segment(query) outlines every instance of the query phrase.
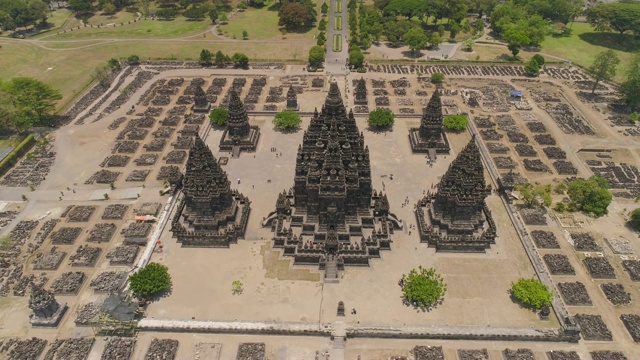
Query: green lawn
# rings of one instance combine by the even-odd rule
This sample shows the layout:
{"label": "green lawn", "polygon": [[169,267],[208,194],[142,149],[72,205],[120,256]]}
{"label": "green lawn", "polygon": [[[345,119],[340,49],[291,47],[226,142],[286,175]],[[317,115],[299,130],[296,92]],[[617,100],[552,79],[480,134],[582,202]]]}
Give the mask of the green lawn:
{"label": "green lawn", "polygon": [[278,25],[279,18],[277,9],[271,9],[268,5],[258,9],[254,8],[249,8],[243,12],[237,14],[229,20],[228,24],[219,27],[227,33],[229,37],[234,38],[241,39],[243,30],[249,31],[249,39],[274,39],[281,38],[282,34]]}
{"label": "green lawn", "polygon": [[541,52],[565,58],[580,66],[585,67],[590,66],[593,60],[598,53],[611,49],[617,53],[621,60],[621,64],[618,69],[616,81],[621,81],[626,64],[631,60],[632,52],[640,50],[640,40],[634,39],[632,35],[607,32],[596,32],[588,23],[573,23],[571,36],[565,37],[557,37],[547,36],[541,45]]}
{"label": "green lawn", "polygon": [[332,50],[335,52],[341,52],[342,50],[342,35],[340,34],[334,34],[333,39]]}
{"label": "green lawn", "polygon": [[0,138],[0,149],[11,146],[15,147],[20,144],[20,143],[24,138],[24,136],[19,135],[15,135],[5,139]]}
{"label": "green lawn", "polygon": [[342,1],[340,0],[336,0],[336,8],[335,13],[341,13],[342,11]]}
{"label": "green lawn", "polygon": [[334,30],[342,30],[342,20],[341,16],[337,16],[335,17]]}
{"label": "green lawn", "polygon": [[141,20],[134,23],[116,26],[102,27],[82,27],[78,29],[57,35],[50,36],[43,40],[50,41],[76,39],[120,38],[162,37],[173,37],[184,36],[204,31],[210,26],[210,22],[206,21],[188,21],[182,17],[171,21],[151,20]]}

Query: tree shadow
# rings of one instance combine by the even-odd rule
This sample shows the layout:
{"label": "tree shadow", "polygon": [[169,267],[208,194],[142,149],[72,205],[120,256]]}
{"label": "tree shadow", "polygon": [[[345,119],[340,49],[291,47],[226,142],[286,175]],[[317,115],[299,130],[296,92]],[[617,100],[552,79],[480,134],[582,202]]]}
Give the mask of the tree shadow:
{"label": "tree shadow", "polygon": [[640,40],[629,34],[620,34],[608,32],[592,32],[590,33],[583,33],[578,36],[580,39],[592,45],[604,47],[610,49],[627,52],[630,52],[636,49],[640,46]]}
{"label": "tree shadow", "polygon": [[432,304],[428,306],[421,306],[416,303],[413,303],[405,297],[404,296],[400,296],[400,298],[405,306],[407,307],[411,307],[418,312],[429,312],[436,309],[436,308],[444,303],[444,298],[439,299],[439,300]]}
{"label": "tree shadow", "polygon": [[379,134],[387,132],[393,132],[393,126],[389,126],[381,127],[368,125],[366,129],[371,132],[377,134]]}
{"label": "tree shadow", "polygon": [[275,2],[275,3],[267,7],[267,11],[274,11],[279,12],[281,7],[281,4],[279,2]]}
{"label": "tree shadow", "polygon": [[404,57],[412,59],[416,59],[420,58],[425,55],[420,50],[416,51],[406,50],[408,51],[402,51],[401,53]]}
{"label": "tree shadow", "polygon": [[295,128],[282,129],[274,125],[273,128],[274,131],[279,132],[283,134],[294,134],[299,132],[300,130],[301,132],[301,127],[299,126],[293,127]]}

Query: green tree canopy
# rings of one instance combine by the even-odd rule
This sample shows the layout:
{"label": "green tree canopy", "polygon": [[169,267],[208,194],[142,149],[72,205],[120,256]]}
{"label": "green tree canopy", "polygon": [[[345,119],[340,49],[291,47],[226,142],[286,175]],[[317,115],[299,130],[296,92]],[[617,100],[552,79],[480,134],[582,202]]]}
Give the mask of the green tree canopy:
{"label": "green tree canopy", "polygon": [[245,69],[248,68],[249,60],[247,56],[245,54],[241,53],[234,53],[234,54],[231,59],[235,67],[241,68]]}
{"label": "green tree canopy", "polygon": [[538,62],[534,59],[532,58],[530,61],[525,64],[524,70],[527,75],[532,76],[538,76],[538,75],[540,71],[540,66]]}
{"label": "green tree canopy", "polygon": [[534,60],[538,63],[539,66],[543,66],[545,63],[545,59],[542,55],[538,54],[536,54],[531,58]]}
{"label": "green tree canopy", "polygon": [[627,31],[631,31],[636,35],[640,35],[640,3],[636,2],[612,2],[614,3],[601,4],[591,7],[586,11],[587,21],[598,31],[603,31],[614,30],[621,34]]}
{"label": "green tree canopy", "polygon": [[326,2],[322,2],[324,3],[321,6],[321,12],[322,14],[326,14],[328,13],[329,7],[327,3]]}
{"label": "green tree canopy", "polygon": [[218,107],[218,108],[213,109],[209,115],[210,121],[211,123],[215,125],[222,126],[226,125],[227,121],[227,109],[222,107]]}
{"label": "green tree canopy", "polygon": [[633,210],[630,215],[630,221],[631,225],[635,227],[636,229],[640,229],[640,208],[636,208],[638,209]]}
{"label": "green tree canopy", "polygon": [[611,81],[615,77],[616,73],[616,68],[621,61],[613,50],[607,50],[597,54],[592,64],[587,68],[587,72],[594,77],[594,84],[592,90],[592,95],[597,87],[597,86],[600,81]]}
{"label": "green tree canopy", "polygon": [[543,307],[551,305],[553,297],[553,293],[547,286],[537,279],[529,279],[519,278],[517,282],[512,283],[511,294],[521,302],[538,310],[539,310]]}
{"label": "green tree canopy", "polygon": [[171,278],[167,266],[152,262],[133,274],[129,276],[130,288],[135,295],[142,298],[157,295],[165,291],[168,291],[171,287]]}
{"label": "green tree canopy", "polygon": [[138,65],[140,61],[139,56],[135,55],[130,55],[127,59],[127,63],[130,65]]}
{"label": "green tree canopy", "polygon": [[301,2],[290,2],[282,7],[279,14],[279,21],[278,25],[283,26],[289,31],[297,31],[302,30],[311,26],[315,20],[314,10],[312,6]]}
{"label": "green tree canopy", "polygon": [[460,132],[467,129],[468,124],[468,118],[464,115],[451,115],[446,117],[445,117],[443,121],[443,125],[446,129],[457,132]]}
{"label": "green tree canopy", "polygon": [[427,45],[428,39],[426,35],[423,30],[419,27],[413,27],[405,33],[402,37],[405,44],[408,45],[413,54],[418,50],[422,49]]}
{"label": "green tree canopy", "polygon": [[301,119],[297,112],[289,110],[285,110],[276,114],[275,119],[274,117],[273,123],[277,128],[282,130],[286,130],[298,127],[301,123]]}
{"label": "green tree canopy", "polygon": [[524,184],[519,184],[515,186],[515,190],[519,191],[522,199],[527,207],[540,207],[544,206],[548,207],[552,204],[551,191],[551,185],[533,185],[530,183],[526,183]]}
{"label": "green tree canopy", "polygon": [[210,66],[212,63],[213,55],[210,51],[206,49],[202,49],[200,55],[199,60],[199,64],[203,66]]}
{"label": "green tree canopy", "polygon": [[58,100],[62,99],[62,95],[59,91],[54,89],[49,85],[33,78],[20,77],[4,82],[0,82],[0,93],[4,93],[3,98],[4,108],[2,112],[11,112],[11,119],[14,119],[13,127],[19,130],[25,130],[37,124],[48,120],[55,110],[56,106]]}
{"label": "green tree canopy", "polygon": [[325,51],[323,47],[321,46],[314,46],[310,49],[309,54],[309,64],[313,67],[321,67],[325,60]]}
{"label": "green tree canopy", "polygon": [[634,56],[631,62],[628,66],[625,74],[625,78],[620,87],[619,91],[622,96],[623,101],[633,110],[637,110],[640,104],[640,52],[637,52]]}
{"label": "green tree canopy", "polygon": [[435,84],[439,84],[443,83],[445,79],[445,75],[441,73],[433,73],[431,76],[431,82]]}
{"label": "green tree canopy", "polygon": [[219,16],[217,9],[213,8],[211,8],[208,12],[207,14],[213,24],[215,24]]}
{"label": "green tree canopy", "polygon": [[388,109],[379,108],[374,110],[369,113],[368,122],[369,126],[376,128],[384,128],[388,127],[393,126],[394,122],[395,115]]}
{"label": "green tree canopy", "polygon": [[600,216],[607,213],[607,208],[612,199],[612,195],[608,189],[608,182],[603,178],[595,175],[586,180],[582,179],[573,180],[569,185],[567,192],[571,200],[576,206],[576,208],[588,213],[592,213],[597,216]]}
{"label": "green tree canopy", "polygon": [[402,279],[402,291],[405,298],[411,303],[421,308],[429,308],[435,305],[442,300],[447,290],[447,286],[440,274],[437,273],[434,268],[427,269],[419,266],[417,270],[413,269],[407,274],[403,274]]}
{"label": "green tree canopy", "polygon": [[357,45],[352,45],[349,51],[349,63],[352,65],[356,68],[360,68],[363,66],[364,60],[364,56],[361,50]]}

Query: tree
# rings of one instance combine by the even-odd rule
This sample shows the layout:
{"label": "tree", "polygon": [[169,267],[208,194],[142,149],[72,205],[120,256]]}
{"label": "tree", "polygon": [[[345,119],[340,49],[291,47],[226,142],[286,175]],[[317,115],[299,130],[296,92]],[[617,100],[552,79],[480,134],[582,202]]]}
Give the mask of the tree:
{"label": "tree", "polygon": [[226,125],[227,121],[227,109],[222,107],[218,107],[218,108],[213,109],[209,115],[210,120],[211,124],[215,125],[222,126]]}
{"label": "tree", "polygon": [[151,297],[160,294],[161,292],[168,291],[171,287],[171,278],[167,266],[152,262],[133,274],[129,276],[130,288],[135,295],[142,298]]}
{"label": "tree", "polygon": [[450,39],[455,39],[455,38],[460,31],[461,29],[460,25],[456,22],[454,22],[450,24]]}
{"label": "tree", "polygon": [[638,209],[633,210],[630,215],[630,219],[629,221],[631,225],[637,229],[640,229],[640,208],[636,208]]}
{"label": "tree", "polygon": [[249,39],[249,35],[247,31],[245,30],[242,31],[242,36],[243,40],[247,40]]}
{"label": "tree", "polygon": [[156,16],[160,19],[168,20],[173,19],[176,17],[177,13],[176,9],[172,8],[161,8],[156,11]]}
{"label": "tree", "polygon": [[403,274],[401,283],[403,294],[406,300],[418,307],[423,308],[429,308],[435,305],[442,300],[447,290],[447,286],[440,274],[437,273],[434,268],[426,269],[419,265],[418,270],[413,269],[407,274]]}
{"label": "tree", "polygon": [[428,41],[427,37],[422,29],[418,27],[414,27],[406,32],[402,37],[404,42],[408,45],[411,50],[411,52],[415,54],[416,50],[420,50],[420,49],[424,48]]}
{"label": "tree", "polygon": [[323,46],[326,42],[326,37],[324,32],[319,32],[317,36],[317,41],[316,45],[321,46]]}
{"label": "tree", "polygon": [[45,121],[52,115],[55,110],[57,101],[63,98],[61,93],[47,84],[33,78],[19,77],[6,82],[0,82],[0,90],[8,94],[12,105],[16,128],[21,130],[25,130],[38,123]]}
{"label": "tree", "polygon": [[364,56],[361,50],[357,45],[354,45],[350,48],[349,53],[349,63],[353,66],[358,69],[362,67],[364,62]]}
{"label": "tree", "polygon": [[329,9],[329,7],[327,3],[325,1],[321,6],[321,13],[323,14],[327,14]]}
{"label": "tree", "polygon": [[206,17],[207,11],[207,6],[197,6],[193,5],[184,11],[183,14],[184,17],[190,20],[202,20]]}
{"label": "tree", "polygon": [[199,60],[199,64],[203,66],[210,66],[212,63],[213,54],[208,50],[206,49],[202,49],[200,55]]}
{"label": "tree", "polygon": [[634,56],[627,68],[625,79],[620,86],[619,92],[622,96],[623,101],[633,110],[637,110],[640,103],[640,51],[634,55]]}
{"label": "tree", "polygon": [[532,76],[538,76],[538,75],[540,71],[540,66],[536,60],[532,58],[530,61],[525,64],[524,70],[527,75]]}
{"label": "tree", "polygon": [[106,3],[102,8],[102,12],[105,14],[114,14],[116,11],[116,6],[111,3]]}
{"label": "tree", "polygon": [[552,204],[551,191],[551,185],[533,185],[529,183],[519,184],[515,186],[515,190],[519,191],[522,199],[527,207],[540,207],[544,206],[548,207]]}
{"label": "tree", "polygon": [[138,65],[140,61],[139,57],[136,55],[130,55],[127,59],[128,64],[131,65]]}
{"label": "tree", "polygon": [[283,26],[289,31],[295,31],[304,29],[310,27],[315,19],[312,9],[308,6],[301,3],[293,2],[285,5],[281,10],[279,15],[280,17],[278,25]]}
{"label": "tree", "polygon": [[378,108],[369,113],[368,122],[369,126],[376,128],[385,128],[393,126],[394,122],[395,115],[388,109]]}
{"label": "tree", "polygon": [[246,69],[248,68],[249,60],[247,56],[245,54],[241,53],[234,53],[234,54],[231,59],[235,67]]}
{"label": "tree", "polygon": [[91,12],[93,8],[92,5],[92,0],[67,0],[68,8],[77,13],[84,13]]}
{"label": "tree", "polygon": [[215,24],[219,16],[217,9],[213,8],[211,8],[208,12],[207,16],[208,15],[213,25],[214,24]]}
{"label": "tree", "polygon": [[512,283],[511,292],[512,295],[521,302],[538,310],[551,305],[553,297],[553,292],[544,284],[539,280],[534,278],[530,279],[519,278],[517,282]]}
{"label": "tree", "polygon": [[120,61],[114,58],[110,58],[112,59],[108,60],[107,64],[112,70],[116,70],[121,68]]}
{"label": "tree", "polygon": [[451,115],[446,117],[445,117],[443,121],[443,125],[446,129],[457,132],[460,132],[466,129],[468,125],[468,118],[464,115]]}
{"label": "tree", "polygon": [[214,64],[219,67],[224,66],[226,62],[226,57],[220,50],[216,52],[215,57]]}
{"label": "tree", "polygon": [[234,280],[232,283],[232,293],[233,295],[237,295],[242,294],[243,290],[243,283],[239,280]]}
{"label": "tree", "polygon": [[220,24],[226,24],[228,22],[228,18],[226,14],[227,13],[221,13],[219,17]]}
{"label": "tree", "polygon": [[321,31],[326,31],[327,26],[327,22],[324,18],[320,20],[318,24],[318,30]]}
{"label": "tree", "polygon": [[531,58],[536,61],[541,68],[545,63],[545,59],[542,55],[538,54],[536,54]]}
{"label": "tree", "polygon": [[608,184],[607,180],[601,177],[593,175],[588,180],[580,179],[576,179],[569,184],[567,192],[571,201],[575,204],[576,208],[585,212],[594,214],[596,216],[600,216],[608,212],[607,208],[612,199],[612,195],[608,189]]}
{"label": "tree", "polygon": [[594,27],[596,31],[603,31],[614,30],[621,34],[627,31],[631,31],[636,35],[640,35],[640,4],[636,2],[614,2],[616,3],[601,4],[591,7],[586,12],[588,22]]}
{"label": "tree", "polygon": [[466,39],[462,44],[464,50],[469,52],[473,51],[474,42],[473,39]]}
{"label": "tree", "polygon": [[439,84],[443,83],[445,79],[445,75],[441,73],[433,73],[431,76],[431,82],[435,84]]}
{"label": "tree", "polygon": [[325,58],[325,51],[323,47],[321,46],[315,46],[310,49],[309,54],[309,64],[313,67],[321,67],[324,62]]}
{"label": "tree", "polygon": [[615,77],[616,73],[616,69],[620,61],[620,60],[613,50],[607,50],[600,53],[596,55],[592,64],[587,68],[587,72],[594,77],[594,84],[592,88],[592,95],[597,87],[597,86],[600,81],[611,81]]}
{"label": "tree", "polygon": [[276,114],[274,118],[273,123],[277,128],[281,130],[285,130],[292,129],[298,127],[301,123],[301,119],[296,111],[289,110],[285,110]]}
{"label": "tree", "polygon": [[509,43],[507,47],[511,52],[514,59],[516,58],[520,51],[520,45],[515,43]]}

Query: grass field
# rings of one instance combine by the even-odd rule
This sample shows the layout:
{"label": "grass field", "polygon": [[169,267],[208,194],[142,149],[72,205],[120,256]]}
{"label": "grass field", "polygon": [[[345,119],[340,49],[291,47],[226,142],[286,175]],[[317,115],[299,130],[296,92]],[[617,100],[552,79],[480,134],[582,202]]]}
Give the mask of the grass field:
{"label": "grass field", "polygon": [[[249,34],[249,39],[255,40],[266,39],[280,39],[283,37],[282,30],[285,28],[278,25],[279,18],[278,15],[278,9],[276,5],[272,5],[259,8],[254,8],[250,7],[243,12],[237,13],[231,18],[227,24],[218,26],[231,38],[242,39],[242,33],[245,29]],[[303,33],[286,33],[286,38],[289,40],[313,39],[314,31],[309,30]],[[320,13],[319,6],[316,11]]]}
{"label": "grass field", "polygon": [[336,0],[336,8],[335,13],[341,13],[342,11],[342,1],[340,0]]}
{"label": "grass field", "polygon": [[49,33],[42,41],[59,40],[82,39],[117,38],[132,38],[155,37],[172,37],[185,36],[198,33],[204,31],[210,26],[210,22],[206,21],[188,21],[184,19],[176,19],[171,21],[150,20],[141,20],[133,23],[120,26],[118,21],[116,28],[112,26],[99,28],[83,27],[57,35]]}
{"label": "grass field", "polygon": [[337,16],[335,17],[334,30],[342,30],[342,20],[341,16]]}
{"label": "grass field", "polygon": [[233,41],[212,43],[198,38],[198,40],[185,41],[175,40],[151,40],[147,41],[135,40],[128,41],[85,43],[50,43],[67,46],[71,44],[84,47],[77,49],[70,48],[58,50],[45,49],[24,41],[0,39],[0,78],[5,79],[22,76],[33,77],[48,83],[62,92],[63,98],[59,103],[59,108],[64,107],[75,95],[83,90],[91,81],[91,74],[98,65],[104,65],[109,58],[124,58],[135,53],[142,59],[166,59],[193,60],[198,58],[201,49],[206,48],[213,52],[220,51],[229,54],[240,52],[245,53],[250,59],[277,60],[303,59],[312,45],[304,43],[270,42],[266,45],[249,42]]}
{"label": "grass field", "polygon": [[342,50],[342,35],[340,34],[335,34],[333,35],[333,39],[332,50],[335,52],[341,52]]}
{"label": "grass field", "polygon": [[640,50],[640,40],[634,38],[632,35],[607,32],[596,32],[589,24],[583,23],[573,23],[571,36],[565,37],[554,37],[548,36],[542,44],[542,52],[561,57],[570,60],[574,63],[583,67],[589,67],[593,60],[598,53],[611,49],[617,53],[621,60],[621,64],[618,69],[616,81],[621,81],[626,64],[631,60],[632,52]]}

